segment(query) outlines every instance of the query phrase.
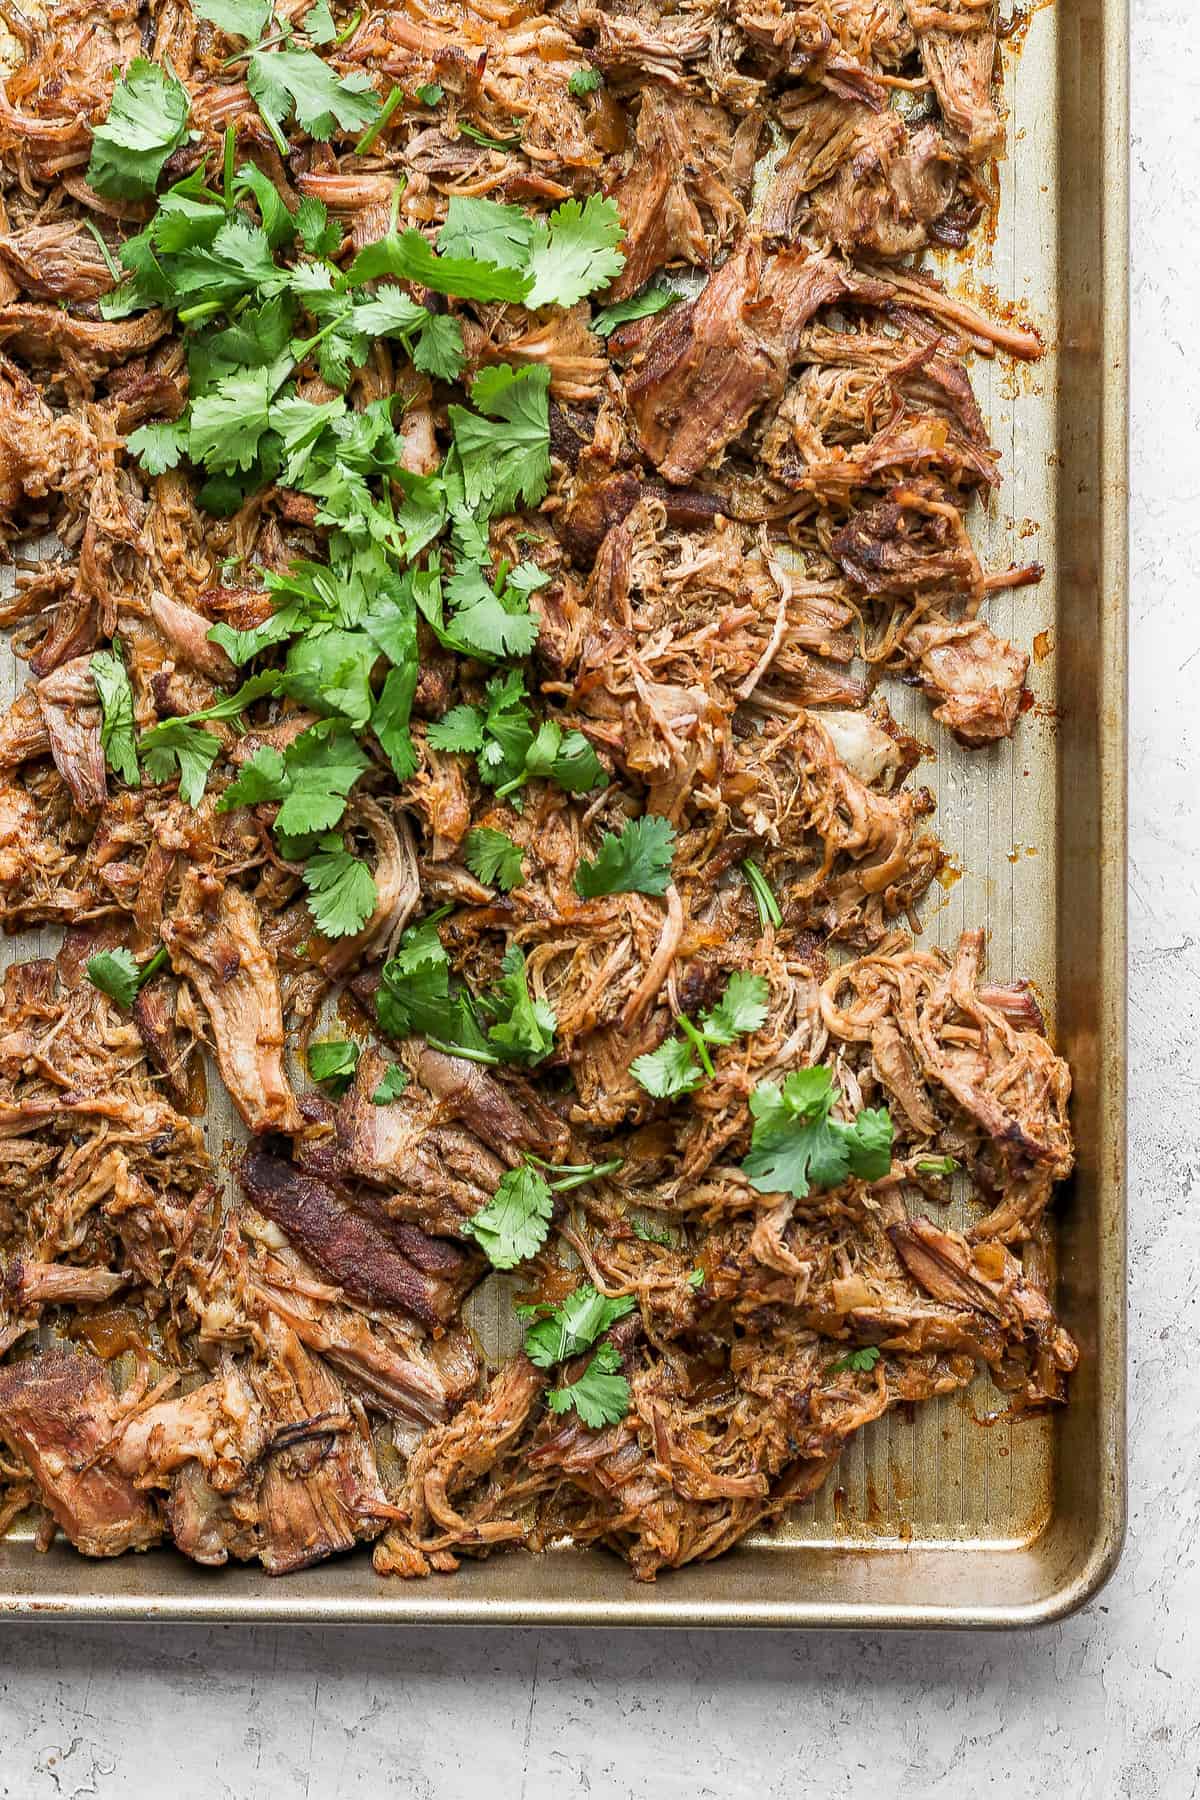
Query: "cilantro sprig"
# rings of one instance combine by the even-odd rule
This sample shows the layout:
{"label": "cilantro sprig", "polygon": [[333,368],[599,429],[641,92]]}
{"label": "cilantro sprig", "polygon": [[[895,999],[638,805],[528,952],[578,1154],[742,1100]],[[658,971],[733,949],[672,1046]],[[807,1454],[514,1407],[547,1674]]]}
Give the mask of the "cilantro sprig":
{"label": "cilantro sprig", "polygon": [[630,1064],[630,1073],[653,1098],[668,1099],[691,1093],[715,1073],[708,1048],[730,1045],[738,1037],[760,1029],[767,1017],[769,988],[764,977],[742,972],[733,973],[718,1004],[701,1015],[698,1026],[682,1015],[677,1019],[682,1034],[668,1038],[654,1051],[643,1054]]}
{"label": "cilantro sprig", "polygon": [[591,1283],[584,1282],[559,1304],[542,1303],[516,1306],[518,1317],[531,1323],[524,1340],[525,1352],[538,1367],[548,1368],[587,1349],[618,1320],[634,1310],[635,1300],[631,1294],[612,1298],[601,1295]]}
{"label": "cilantro sprig", "polygon": [[587,739],[576,729],[564,729],[558,720],[547,719],[538,724],[527,701],[524,677],[517,670],[488,680],[483,705],[458,705],[429,727],[428,742],[433,749],[476,754],[479,778],[502,797],[515,796],[530,779],[549,779],[566,791],[580,793],[607,785],[608,776]]}
{"label": "cilantro sprig", "polygon": [[761,1082],[750,1096],[749,1105],[754,1121],[749,1152],[741,1165],[754,1190],[769,1193],[787,1193],[802,1199],[814,1188],[827,1189],[838,1187],[852,1175],[869,1182],[881,1179],[890,1172],[893,1125],[887,1109],[862,1109],[850,1125],[829,1116],[840,1095],[829,1067],[821,1065],[789,1073],[782,1085]]}
{"label": "cilantro sprig", "polygon": [[675,831],[668,821],[655,814],[627,822],[618,835],[605,832],[596,859],[580,861],[576,871],[574,888],[583,898],[592,898],[617,893],[630,892],[659,897],[665,894],[672,881],[671,865],[675,846]]}
{"label": "cilantro sprig", "polygon": [[173,73],[139,56],[130,64],[127,74],[116,83],[106,120],[94,130],[87,176],[89,185],[106,198],[132,200],[153,192],[166,161],[188,138],[189,101],[188,91]]}
{"label": "cilantro sprig", "polygon": [[131,1009],[141,989],[167,962],[167,950],[161,945],[145,963],[139,964],[130,951],[124,947],[98,953],[89,958],[86,965],[86,974],[92,985],[112,999],[125,1010]]}
{"label": "cilantro sprig", "polygon": [[495,1268],[507,1269],[536,1254],[548,1236],[555,1195],[611,1173],[622,1165],[619,1158],[600,1164],[578,1165],[550,1165],[528,1154],[518,1166],[504,1173],[491,1200],[465,1223],[463,1229],[476,1240]]}
{"label": "cilantro sprig", "polygon": [[585,1425],[594,1429],[618,1423],[627,1416],[631,1402],[631,1392],[628,1380],[620,1371],[621,1364],[620,1353],[611,1341],[605,1340],[598,1347],[581,1376],[575,1382],[547,1391],[546,1403],[553,1412],[561,1414],[573,1409]]}

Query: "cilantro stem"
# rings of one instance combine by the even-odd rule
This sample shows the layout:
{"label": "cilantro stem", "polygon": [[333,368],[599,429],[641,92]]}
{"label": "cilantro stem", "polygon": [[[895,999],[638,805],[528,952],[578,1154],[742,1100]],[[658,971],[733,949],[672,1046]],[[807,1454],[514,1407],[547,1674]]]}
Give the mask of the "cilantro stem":
{"label": "cilantro stem", "polygon": [[333,41],[335,47],[339,46],[346,42],[356,30],[363,16],[363,10],[361,6],[354,14],[350,21],[336,37]]}
{"label": "cilantro stem", "polygon": [[371,148],[397,109],[402,104],[404,97],[402,88],[398,85],[394,85],[376,118],[362,135],[354,147],[354,154],[361,155]]}
{"label": "cilantro stem", "polygon": [[223,181],[224,202],[226,211],[232,210],[233,202],[234,169],[236,138],[234,127],[228,124],[224,136]]}
{"label": "cilantro stem", "polygon": [[746,858],[740,863],[740,868],[754,899],[759,916],[761,928],[765,930],[769,925],[778,930],[783,921],[781,909],[764,873],[752,859]]}
{"label": "cilantro stem", "polygon": [[214,316],[224,310],[225,303],[221,301],[199,302],[191,307],[179,310],[176,315],[182,323],[189,324]]}
{"label": "cilantro stem", "polygon": [[616,1172],[623,1166],[623,1158],[618,1157],[602,1163],[585,1166],[576,1166],[560,1180],[549,1179],[548,1184],[555,1193],[564,1193],[592,1181]]}
{"label": "cilantro stem", "polygon": [[165,945],[161,945],[148,961],[139,971],[139,987],[143,986],[167,963],[168,953]]}
{"label": "cilantro stem", "polygon": [[124,273],[113,257],[110,248],[96,224],[90,219],[84,219],[84,225],[94,238],[99,247],[109,273],[116,283],[124,279]]}
{"label": "cilantro stem", "polygon": [[446,1054],[487,1065],[498,1066],[502,1060],[501,1056],[485,1051],[472,1049],[427,1036],[426,1041],[430,1047]]}
{"label": "cilantro stem", "polygon": [[715,1078],[715,1071],[703,1036],[686,1016],[676,1015],[676,1022],[681,1030],[693,1045],[706,1075],[710,1079]]}
{"label": "cilantro stem", "polygon": [[233,54],[222,62],[221,68],[226,69],[260,51],[274,47],[290,38],[292,34],[290,25],[289,27],[278,28],[274,34],[266,36],[254,45],[247,45],[240,51]]}

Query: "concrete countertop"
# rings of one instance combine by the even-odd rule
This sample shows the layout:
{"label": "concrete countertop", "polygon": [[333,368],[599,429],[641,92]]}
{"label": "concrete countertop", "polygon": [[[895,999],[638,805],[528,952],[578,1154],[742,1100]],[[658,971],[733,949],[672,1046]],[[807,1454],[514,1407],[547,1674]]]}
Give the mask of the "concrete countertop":
{"label": "concrete countertop", "polygon": [[1200,710],[1199,456],[1200,436],[1200,61],[1190,0],[1133,0],[1133,236],[1131,1078],[1131,1502],[1129,1543],[1116,1578],[1081,1616],[1033,1636],[862,1636],[270,1629],[7,1627],[0,1643],[0,1795],[19,1800],[121,1795],[122,1800],[340,1800],[400,1793],[414,1800],[471,1793],[537,1800],[580,1795],[737,1800],[816,1794],[927,1800],[1044,1796],[1186,1800],[1200,1792],[1200,1431],[1196,1426],[1200,1148]]}

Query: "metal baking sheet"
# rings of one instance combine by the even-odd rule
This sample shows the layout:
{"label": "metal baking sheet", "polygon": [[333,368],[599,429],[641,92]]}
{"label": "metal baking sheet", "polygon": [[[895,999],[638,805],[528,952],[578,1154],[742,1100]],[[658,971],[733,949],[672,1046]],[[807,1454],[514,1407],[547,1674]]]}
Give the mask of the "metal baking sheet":
{"label": "metal baking sheet", "polygon": [[[364,1552],[279,1581],[248,1567],[206,1571],[169,1551],[90,1562],[61,1543],[43,1556],[22,1536],[0,1544],[0,1613],[81,1618],[822,1626],[1016,1626],[1058,1619],[1095,1593],[1115,1565],[1124,1532],[1124,1060],[1127,0],[1034,0],[1002,54],[1010,145],[995,243],[965,269],[946,264],[944,278],[987,303],[1011,300],[1044,331],[1049,354],[1031,370],[977,361],[976,389],[1003,457],[1004,484],[988,515],[972,522],[987,566],[1042,560],[1043,584],[993,597],[988,614],[999,631],[1035,648],[1030,683],[1036,702],[1010,744],[968,753],[937,733],[938,758],[922,772],[938,795],[937,825],[955,867],[924,909],[927,936],[949,946],[966,925],[987,926],[989,975],[1032,978],[1074,1073],[1079,1170],[1057,1205],[1057,1303],[1083,1352],[1067,1408],[1052,1418],[1011,1423],[985,1376],[967,1392],[889,1415],[854,1441],[823,1491],[779,1531],[750,1538],[730,1556],[638,1585],[615,1557],[572,1549],[467,1562],[452,1580],[381,1581]],[[493,1282],[474,1301],[474,1323],[493,1348],[507,1309]],[[900,689],[889,695],[902,724],[933,737],[924,703]],[[229,1128],[212,1119],[214,1149]]]}

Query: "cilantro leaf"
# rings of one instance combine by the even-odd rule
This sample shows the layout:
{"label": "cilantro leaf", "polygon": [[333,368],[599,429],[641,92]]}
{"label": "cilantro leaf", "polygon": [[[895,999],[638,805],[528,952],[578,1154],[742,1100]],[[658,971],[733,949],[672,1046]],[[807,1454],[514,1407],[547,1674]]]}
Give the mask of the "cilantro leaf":
{"label": "cilantro leaf", "polygon": [[593,193],[583,202],[567,200],[551,213],[547,223],[536,222],[532,228],[529,267],[533,282],[524,304],[533,309],[552,304],[569,308],[591,292],[610,283],[624,268],[625,256],[618,246],[624,234],[616,201]]}
{"label": "cilantro leaf", "polygon": [[192,10],[195,15],[214,24],[227,35],[242,38],[248,42],[256,42],[263,34],[271,15],[271,0],[191,0]]}
{"label": "cilantro leaf", "polygon": [[169,719],[142,733],[139,748],[147,771],[152,781],[163,784],[179,773],[179,797],[192,808],[198,806],[205,792],[209,771],[221,752],[221,743],[218,737],[199,726],[181,719]]}
{"label": "cilantro leaf", "polygon": [[480,708],[460,703],[441,718],[428,726],[427,739],[432,749],[448,752],[472,753],[480,751],[484,748],[485,714]]}
{"label": "cilantro leaf", "polygon": [[153,191],[167,159],[186,141],[189,98],[187,90],[175,75],[138,56],[130,65],[127,75],[116,84],[106,121],[94,130],[86,178],[90,186],[106,198],[135,199]]}
{"label": "cilantro leaf", "polygon": [[126,1010],[130,1010],[141,988],[167,961],[167,951],[161,946],[144,965],[139,965],[129,950],[123,947],[98,953],[87,960],[86,971],[89,982]]}
{"label": "cilantro leaf", "polygon": [[353,936],[363,929],[374,913],[378,902],[378,893],[372,872],[365,862],[351,854],[336,837],[322,840],[320,847],[305,861],[303,876],[310,912],[317,930],[329,940]]}
{"label": "cilantro leaf", "polygon": [[113,651],[93,654],[89,665],[101,707],[101,743],[107,766],[131,786],[139,785],[140,775],[134,736],[134,714],[132,690],[121,654],[119,641],[114,641]]}
{"label": "cilantro leaf", "polygon": [[446,581],[445,596],[455,610],[442,629],[443,640],[462,653],[488,660],[528,655],[538,638],[538,622],[528,609],[527,588],[509,578],[493,586],[479,565],[464,564]]}
{"label": "cilantro leaf", "polygon": [[672,880],[671,863],[675,845],[675,833],[669,822],[658,815],[646,815],[625,825],[619,836],[605,832],[598,854],[593,861],[581,861],[576,870],[575,889],[583,898],[591,898],[615,893],[632,892],[655,896],[664,896]]}
{"label": "cilantro leaf", "polygon": [[619,1319],[631,1312],[635,1305],[634,1295],[611,1298],[601,1295],[591,1283],[584,1282],[559,1304],[518,1307],[519,1316],[536,1321],[526,1333],[524,1343],[525,1352],[538,1367],[548,1368],[588,1348]]}
{"label": "cilantro leaf", "polygon": [[446,220],[438,236],[438,247],[445,255],[469,257],[505,268],[523,270],[527,264],[532,239],[533,219],[521,207],[469,196],[453,195],[449,201]]}
{"label": "cilantro leaf", "polygon": [[143,471],[150,476],[158,476],[175,467],[187,452],[189,429],[185,419],[173,422],[161,421],[148,424],[132,432],[126,441],[126,449],[138,459]]}
{"label": "cilantro leaf", "polygon": [[546,1001],[534,999],[529,990],[524,951],[515,944],[506,952],[501,964],[502,974],[499,983],[480,1000],[494,1020],[488,1031],[488,1041],[505,1060],[531,1065],[542,1061],[553,1049],[557,1020],[553,1009]]}
{"label": "cilantro leaf", "polygon": [[917,1172],[928,1175],[948,1176],[956,1172],[961,1167],[957,1159],[948,1155],[937,1157],[926,1157],[917,1159],[915,1166]]}
{"label": "cilantro leaf", "polygon": [[483,301],[522,302],[529,289],[529,277],[522,271],[467,257],[439,256],[418,230],[412,227],[364,247],[356,256],[346,276],[351,288],[380,277],[390,276],[421,284],[443,294]]}
{"label": "cilantro leaf", "polygon": [[415,1033],[449,1045],[482,1061],[500,1061],[496,1053],[489,1050],[469,993],[460,988],[452,989],[449,958],[435,930],[440,914],[434,914],[403,932],[396,955],[385,965],[376,999],[376,1013],[383,1030],[393,1037],[402,1038]]}
{"label": "cilantro leaf", "polygon": [[852,1173],[865,1180],[881,1179],[891,1167],[892,1122],[885,1109],[864,1109],[851,1126],[829,1117],[837,1095],[830,1069],[822,1065],[789,1073],[781,1088],[773,1083],[759,1083],[748,1101],[754,1120],[750,1150],[741,1165],[753,1188],[763,1193],[786,1192],[803,1199],[813,1187],[825,1189],[840,1186]]}
{"label": "cilantro leaf", "polygon": [[504,1172],[491,1201],[464,1223],[463,1230],[478,1243],[494,1267],[507,1270],[537,1253],[547,1237],[553,1205],[553,1194],[543,1176],[526,1164]]}
{"label": "cilantro leaf", "polygon": [[261,745],[222,794],[218,807],[223,812],[241,804],[251,806],[274,801],[281,802],[275,829],[292,837],[330,830],[340,822],[350,789],[370,763],[345,726],[320,724],[305,731],[282,754],[271,745]]}
{"label": "cilantro leaf", "polygon": [[262,436],[267,429],[270,403],[291,370],[291,358],[282,358],[264,368],[240,370],[219,380],[211,391],[192,402],[190,414],[189,454],[192,460],[214,471],[248,471],[255,461]]}
{"label": "cilantro leaf", "polygon": [[598,70],[590,66],[573,70],[568,82],[568,92],[575,97],[581,97],[598,89],[601,85],[602,78]]}
{"label": "cilantro leaf", "polygon": [[326,205],[316,196],[302,196],[295,215],[295,227],[306,250],[313,256],[331,256],[339,249],[343,232],[336,222],[329,222]]}
{"label": "cilantro leaf", "polygon": [[661,1226],[633,1216],[630,1222],[635,1237],[642,1241],[673,1248],[678,1245],[678,1234],[669,1227]]}
{"label": "cilantro leaf", "polygon": [[551,1410],[561,1415],[574,1407],[585,1426],[596,1428],[620,1422],[628,1413],[632,1395],[627,1379],[620,1372],[620,1354],[612,1343],[607,1341],[600,1344],[584,1372],[575,1382],[547,1392],[546,1401]]}
{"label": "cilantro leaf", "polygon": [[768,1011],[769,985],[764,977],[736,971],[730,976],[721,999],[714,1008],[702,1015],[701,1023],[703,1035],[711,1045],[729,1045],[738,1036],[759,1030],[766,1021]]}
{"label": "cilantro leaf", "polygon": [[475,413],[453,403],[448,409],[461,468],[467,507],[493,514],[513,511],[519,499],[535,506],[545,494],[550,471],[548,398],[549,370],[541,364],[516,370],[506,364],[482,370],[471,385],[471,399],[479,411]]}
{"label": "cilantro leaf", "polygon": [[567,792],[580,793],[608,785],[608,777],[591,744],[579,730],[564,731],[556,720],[547,720],[540,727],[526,757],[525,778],[548,778]]}
{"label": "cilantro leaf", "polygon": [[424,107],[436,107],[444,97],[444,88],[439,83],[430,83],[419,87],[416,91],[415,97]]}
{"label": "cilantro leaf", "polygon": [[302,28],[313,42],[322,45],[333,42],[337,37],[337,29],[327,0],[318,0],[302,18]]}
{"label": "cilantro leaf", "polygon": [[603,308],[592,317],[591,330],[607,338],[619,325],[644,317],[654,315],[677,303],[682,296],[661,282],[654,282],[633,296]]}
{"label": "cilantro leaf", "polygon": [[369,679],[378,653],[367,632],[334,629],[313,630],[291,640],[279,686],[282,691],[324,715],[341,714],[358,732],[366,727],[375,701]]}
{"label": "cilantro leaf", "polygon": [[881,1357],[881,1349],[877,1346],[871,1345],[850,1351],[839,1359],[828,1365],[828,1372],[834,1373],[844,1371],[868,1373],[874,1370]]}
{"label": "cilantro leaf", "polygon": [[397,1063],[389,1063],[371,1097],[371,1103],[378,1106],[391,1103],[400,1097],[408,1085],[409,1077],[405,1070]]}
{"label": "cilantro leaf", "polygon": [[465,859],[468,867],[485,885],[496,886],[507,892],[518,886],[523,878],[523,850],[506,833],[489,827],[480,827],[469,831],[465,840]]}
{"label": "cilantro leaf", "polygon": [[676,1035],[666,1039],[655,1051],[646,1053],[634,1059],[630,1066],[630,1074],[654,1098],[669,1099],[693,1092],[703,1083],[704,1073],[694,1055],[691,1044]]}
{"label": "cilantro leaf", "polygon": [[335,70],[312,50],[278,49],[250,53],[246,83],[279,147],[287,149],[281,128],[293,114],[300,129],[319,141],[329,141],[337,127],[348,132],[360,132],[374,120],[380,111],[380,102],[365,72],[358,71],[340,79]]}
{"label": "cilantro leaf", "polygon": [[359,1060],[360,1048],[356,1042],[344,1040],[324,1040],[308,1044],[307,1055],[309,1072],[315,1082],[328,1084],[335,1094],[341,1094],[349,1087]]}

